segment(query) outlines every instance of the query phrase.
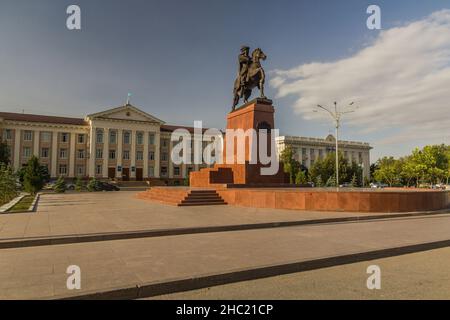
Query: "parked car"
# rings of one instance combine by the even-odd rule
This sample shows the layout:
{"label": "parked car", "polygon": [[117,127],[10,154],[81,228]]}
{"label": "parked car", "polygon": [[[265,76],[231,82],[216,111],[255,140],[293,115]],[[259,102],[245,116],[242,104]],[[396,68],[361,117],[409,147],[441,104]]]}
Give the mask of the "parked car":
{"label": "parked car", "polygon": [[110,183],[102,182],[101,181],[101,186],[103,191],[120,191],[120,188],[117,186]]}
{"label": "parked car", "polygon": [[47,183],[46,183],[43,188],[43,190],[53,190],[55,185],[55,181],[51,181]]}
{"label": "parked car", "polygon": [[340,188],[352,188],[353,187],[351,183],[344,183],[340,185]]}
{"label": "parked car", "polygon": [[108,183],[100,181],[97,181],[95,185],[95,191],[119,191],[120,189],[118,186]]}
{"label": "parked car", "polygon": [[387,184],[381,183],[372,183],[371,182],[370,187],[376,189],[381,189],[389,187]]}
{"label": "parked car", "polygon": [[75,184],[71,183],[67,183],[69,184],[66,184],[66,189],[69,190],[75,190]]}

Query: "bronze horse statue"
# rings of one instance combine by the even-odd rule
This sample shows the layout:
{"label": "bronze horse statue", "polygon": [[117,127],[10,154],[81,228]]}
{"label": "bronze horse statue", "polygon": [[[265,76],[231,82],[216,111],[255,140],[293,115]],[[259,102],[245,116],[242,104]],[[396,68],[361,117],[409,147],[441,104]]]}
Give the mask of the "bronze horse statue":
{"label": "bronze horse statue", "polygon": [[249,98],[252,94],[252,90],[256,87],[260,90],[260,97],[264,99],[266,98],[264,94],[265,74],[264,70],[261,65],[260,61],[263,60],[263,62],[267,58],[263,51],[259,47],[253,51],[250,63],[249,63],[247,79],[242,87],[241,80],[239,74],[235,82],[233,94],[234,94],[233,109],[232,107],[233,112],[242,97],[247,104]]}

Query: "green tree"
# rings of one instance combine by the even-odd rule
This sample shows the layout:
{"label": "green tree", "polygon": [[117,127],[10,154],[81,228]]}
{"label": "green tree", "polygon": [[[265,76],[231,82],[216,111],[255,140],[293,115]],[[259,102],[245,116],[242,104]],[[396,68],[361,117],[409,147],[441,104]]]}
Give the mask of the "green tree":
{"label": "green tree", "polygon": [[6,165],[3,162],[0,166],[0,205],[7,203],[17,196],[18,190],[16,183],[16,176],[13,171],[11,167]]}
{"label": "green tree", "polygon": [[84,186],[81,177],[77,177],[75,180],[75,190],[79,192],[82,191]]}
{"label": "green tree", "polygon": [[323,181],[321,175],[318,175],[315,180],[315,186],[319,188],[323,187]]}
{"label": "green tree", "polygon": [[24,183],[23,181],[25,191],[30,193],[30,194],[34,195],[41,190],[44,184],[44,180],[45,178],[42,173],[41,167],[38,159],[36,156],[32,156],[29,160],[25,168],[23,177]]}
{"label": "green tree", "polygon": [[289,174],[290,179],[290,183],[293,184],[295,183],[296,176],[301,166],[299,162],[298,161],[294,159],[294,153],[293,149],[289,146],[287,146],[282,152],[280,156],[280,160],[283,164],[284,172]]}
{"label": "green tree", "polygon": [[326,183],[326,187],[334,187],[338,186],[336,184],[336,180],[335,176],[331,175],[333,176],[330,176]]}
{"label": "green tree", "polygon": [[[316,181],[317,177],[321,176],[322,181],[327,181],[333,176],[335,181],[336,167],[336,162],[335,153],[329,153],[322,159],[317,159],[313,164],[309,170],[309,174],[312,181]],[[348,160],[344,157],[342,153],[339,153],[339,179],[340,183],[350,182],[353,174],[351,165],[349,165]]]}
{"label": "green tree", "polygon": [[378,169],[374,173],[374,177],[377,182],[387,183],[390,186],[400,181],[401,173],[401,169],[400,162],[392,157],[384,157],[378,160]]}
{"label": "green tree", "polygon": [[353,189],[354,188],[358,186],[357,178],[356,174],[353,174],[352,180],[351,180],[350,185]]}
{"label": "green tree", "polygon": [[307,175],[305,171],[301,170],[299,171],[298,171],[296,175],[295,182],[297,185],[301,185],[309,183],[308,182]]}
{"label": "green tree", "polygon": [[8,146],[6,142],[2,141],[0,141],[0,164],[10,165],[10,154]]}
{"label": "green tree", "polygon": [[65,193],[65,192],[67,189],[67,185],[64,178],[61,175],[56,182],[54,186],[54,191],[57,193]]}

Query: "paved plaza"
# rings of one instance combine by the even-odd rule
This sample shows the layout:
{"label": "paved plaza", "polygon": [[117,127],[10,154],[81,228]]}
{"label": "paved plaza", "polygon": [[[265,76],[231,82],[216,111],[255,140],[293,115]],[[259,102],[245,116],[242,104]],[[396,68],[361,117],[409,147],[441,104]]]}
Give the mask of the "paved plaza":
{"label": "paved plaza", "polygon": [[[370,260],[378,254],[397,255],[404,252],[400,250],[389,252],[390,248],[402,248],[427,243],[436,243],[440,246],[450,246],[450,214],[381,219],[370,221],[353,221],[270,228],[160,236],[108,241],[6,248],[0,249],[0,299],[32,298],[37,299],[62,298],[105,293],[105,297],[135,298],[146,297],[198,287],[209,287],[211,283],[221,284],[292,272],[296,270],[322,268],[326,264],[339,264],[348,263],[355,259]],[[227,206],[194,208],[183,208],[159,205],[136,199],[131,191],[114,193],[43,195],[36,214],[0,215],[0,234],[4,242],[13,238],[111,232],[196,226],[242,224],[276,221],[294,221],[328,216],[328,213],[251,209]],[[68,290],[66,286],[67,275],[66,270],[69,265],[78,265],[81,269],[81,290]],[[429,250],[432,246],[411,249],[415,251]],[[330,216],[349,217],[344,213],[335,213]],[[257,298],[261,295],[250,295],[245,298]]]}
{"label": "paved plaza", "polygon": [[0,242],[33,238],[53,237],[73,235],[89,235],[105,233],[113,233],[168,229],[252,224],[278,222],[301,221],[316,219],[345,218],[359,216],[368,216],[368,213],[322,212],[297,211],[274,209],[240,208],[230,206],[198,207],[175,207],[142,200],[136,198],[136,192],[128,192],[78,193],[56,194],[43,194],[40,199],[36,213],[0,215]]}

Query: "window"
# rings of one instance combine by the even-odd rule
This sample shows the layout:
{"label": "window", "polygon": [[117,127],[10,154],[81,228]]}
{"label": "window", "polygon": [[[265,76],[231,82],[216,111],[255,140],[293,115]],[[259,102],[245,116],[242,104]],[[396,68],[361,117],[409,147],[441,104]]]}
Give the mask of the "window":
{"label": "window", "polygon": [[79,144],[84,144],[85,142],[85,135],[83,134],[78,134],[78,138],[77,140]]}
{"label": "window", "polygon": [[26,159],[27,158],[31,157],[31,148],[29,147],[24,147],[23,150],[23,155]]}
{"label": "window", "polygon": [[59,165],[59,174],[62,175],[66,175],[67,173],[67,165],[63,164]]}
{"label": "window", "polygon": [[61,133],[61,142],[63,143],[67,143],[69,140],[69,134],[67,133]]}
{"label": "window", "polygon": [[101,148],[97,148],[96,151],[96,159],[103,159],[103,150]]}
{"label": "window", "polygon": [[154,167],[152,166],[151,165],[148,169],[148,173],[149,177],[154,177]]}
{"label": "window", "polygon": [[130,137],[130,133],[129,132],[125,132],[123,138],[124,141],[122,142],[125,144],[130,144],[130,139],[131,141]]}
{"label": "window", "polygon": [[180,167],[174,167],[174,175],[179,176],[180,174]]}
{"label": "window", "polygon": [[61,159],[66,159],[67,157],[67,149],[60,149],[60,151],[59,155]]}
{"label": "window", "polygon": [[103,170],[102,169],[102,165],[96,165],[96,175],[101,175]]}
{"label": "window", "polygon": [[130,155],[128,150],[124,150],[123,153],[123,158],[124,160],[128,160],[130,159]]}
{"label": "window", "polygon": [[42,148],[41,151],[41,158],[48,158],[49,156],[49,148]]}
{"label": "window", "polygon": [[23,140],[26,141],[32,141],[32,135],[33,135],[32,131],[26,130],[28,131],[24,131]]}
{"label": "window", "polygon": [[150,133],[149,136],[149,144],[151,145],[155,145],[155,135],[154,133]]}
{"label": "window", "polygon": [[149,160],[155,160],[155,152],[154,151],[150,151],[148,156]]}
{"label": "window", "polygon": [[168,154],[164,152],[164,153],[161,154],[161,160],[163,161],[167,161],[168,159]]}
{"label": "window", "polygon": [[116,144],[117,136],[117,135],[116,131],[110,131],[109,138],[109,143],[112,144]]}
{"label": "window", "polygon": [[161,166],[161,176],[165,177],[166,175],[167,177],[167,167],[163,166],[162,168]]}
{"label": "window", "polygon": [[116,158],[116,154],[115,150],[109,150],[109,159],[111,160],[115,160]]}
{"label": "window", "polygon": [[162,141],[162,145],[163,147],[167,147],[169,143],[168,144],[168,140],[164,139]]}
{"label": "window", "polygon": [[50,132],[42,132],[41,135],[41,141],[44,142],[50,142],[52,137]]}
{"label": "window", "polygon": [[5,129],[3,133],[3,136],[4,140],[11,140],[12,138],[12,130],[10,129]]}
{"label": "window", "polygon": [[142,145],[143,143],[143,133],[139,132],[140,133],[137,133],[136,137],[137,143],[138,145]]}
{"label": "window", "polygon": [[103,131],[101,130],[97,130],[96,133],[96,142],[99,143],[103,143]]}
{"label": "window", "polygon": [[137,151],[136,154],[136,160],[143,160],[143,152],[141,151]]}
{"label": "window", "polygon": [[80,165],[78,165],[76,170],[77,176],[84,176],[85,174],[85,170],[84,166]]}
{"label": "window", "polygon": [[85,150],[81,149],[79,149],[77,153],[78,159],[84,159],[85,157]]}
{"label": "window", "polygon": [[323,150],[319,149],[319,159],[322,159],[323,157]]}

